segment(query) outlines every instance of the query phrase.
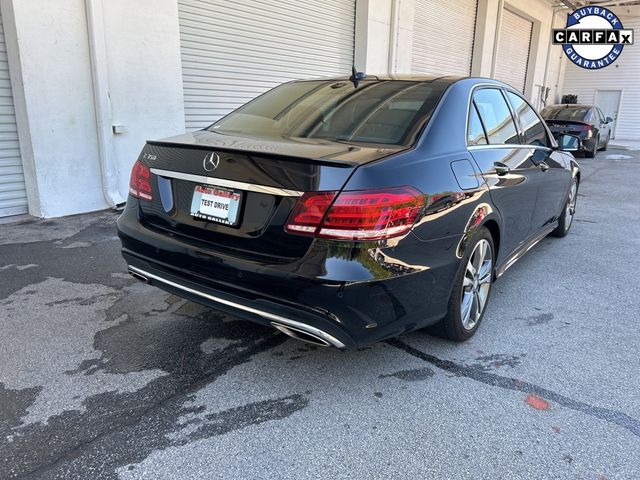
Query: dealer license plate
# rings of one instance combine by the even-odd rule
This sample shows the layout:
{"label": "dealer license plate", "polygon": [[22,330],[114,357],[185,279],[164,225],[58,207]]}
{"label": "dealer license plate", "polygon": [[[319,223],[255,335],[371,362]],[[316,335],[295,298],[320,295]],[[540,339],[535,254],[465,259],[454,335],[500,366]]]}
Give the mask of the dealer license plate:
{"label": "dealer license plate", "polygon": [[235,226],[238,222],[241,197],[241,192],[235,191],[213,186],[196,185],[191,205],[191,216],[231,226]]}

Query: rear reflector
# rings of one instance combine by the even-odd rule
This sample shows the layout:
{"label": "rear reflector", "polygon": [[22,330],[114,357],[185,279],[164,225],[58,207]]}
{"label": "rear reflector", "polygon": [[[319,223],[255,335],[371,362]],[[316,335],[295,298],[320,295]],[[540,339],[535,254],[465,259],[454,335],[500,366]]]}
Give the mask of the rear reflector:
{"label": "rear reflector", "polygon": [[288,232],[315,236],[324,238],[346,240],[375,240],[388,238],[405,234],[410,230],[418,218],[425,204],[425,196],[412,187],[398,187],[382,190],[354,191],[345,191],[336,196],[336,192],[314,192],[306,193],[299,199],[284,229]]}
{"label": "rear reflector", "polygon": [[150,168],[138,161],[136,161],[132,169],[130,181],[129,192],[131,195],[137,198],[147,200],[152,200],[152,194],[150,178]]}

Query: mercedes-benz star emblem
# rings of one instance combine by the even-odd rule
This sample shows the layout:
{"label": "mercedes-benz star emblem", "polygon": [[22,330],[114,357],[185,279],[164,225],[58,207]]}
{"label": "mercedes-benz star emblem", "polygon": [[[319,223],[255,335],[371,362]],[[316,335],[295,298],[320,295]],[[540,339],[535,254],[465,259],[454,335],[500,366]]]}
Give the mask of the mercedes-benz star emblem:
{"label": "mercedes-benz star emblem", "polygon": [[218,166],[220,161],[220,158],[218,154],[214,152],[211,152],[204,158],[203,163],[203,168],[207,171],[211,171],[215,170]]}

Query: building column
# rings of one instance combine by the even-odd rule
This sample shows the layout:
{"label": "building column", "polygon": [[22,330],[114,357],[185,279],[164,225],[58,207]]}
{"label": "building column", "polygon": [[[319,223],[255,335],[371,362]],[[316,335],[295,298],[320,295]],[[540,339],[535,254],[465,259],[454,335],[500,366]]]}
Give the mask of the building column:
{"label": "building column", "polygon": [[476,26],[472,59],[471,76],[491,77],[493,73],[493,62],[497,39],[496,32],[498,31],[501,14],[502,0],[479,0],[476,19]]}
{"label": "building column", "polygon": [[413,23],[415,7],[415,0],[356,0],[355,48],[354,61],[357,70],[372,74],[406,73],[410,72],[413,35]]}

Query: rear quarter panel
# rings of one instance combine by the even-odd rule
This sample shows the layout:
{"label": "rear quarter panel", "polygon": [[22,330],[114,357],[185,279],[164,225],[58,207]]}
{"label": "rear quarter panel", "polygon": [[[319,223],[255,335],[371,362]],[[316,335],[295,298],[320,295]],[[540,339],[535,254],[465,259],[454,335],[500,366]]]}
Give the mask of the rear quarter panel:
{"label": "rear quarter panel", "polygon": [[[413,229],[413,234],[423,243],[430,243],[429,247],[421,255],[429,255],[434,250],[443,249],[448,253],[443,257],[432,256],[431,262],[450,262],[459,257],[460,242],[469,232],[489,219],[495,219],[500,226],[500,218],[492,206],[487,187],[466,145],[467,114],[471,90],[479,83],[479,79],[463,79],[452,84],[444,94],[425,129],[414,147],[408,151],[358,167],[345,188],[352,189],[379,188],[408,185],[419,189],[427,197],[427,207]],[[461,161],[469,163],[469,178],[456,178],[451,163]]]}

